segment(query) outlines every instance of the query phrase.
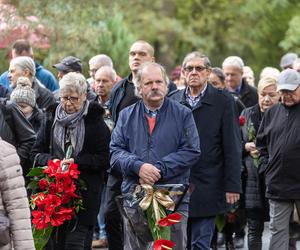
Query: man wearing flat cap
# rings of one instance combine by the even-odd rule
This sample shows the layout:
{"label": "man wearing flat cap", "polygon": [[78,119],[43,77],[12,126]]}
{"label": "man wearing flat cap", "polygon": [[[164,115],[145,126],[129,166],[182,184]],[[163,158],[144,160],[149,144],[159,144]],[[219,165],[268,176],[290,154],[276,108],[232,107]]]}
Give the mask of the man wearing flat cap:
{"label": "man wearing flat cap", "polygon": [[[82,73],[83,67],[81,60],[79,58],[72,56],[67,56],[58,63],[53,65],[53,67],[57,69],[58,73],[57,72],[57,76],[59,80],[65,75],[70,72],[73,72]],[[96,97],[96,95],[95,93],[91,91],[89,83],[87,81],[87,99],[90,101],[94,101]],[[58,90],[54,92],[54,96],[57,101],[59,97],[59,90]]]}
{"label": "man wearing flat cap", "polygon": [[281,102],[273,106],[265,112],[257,137],[256,145],[260,153],[259,166],[259,173],[264,175],[266,184],[266,196],[269,200],[270,206],[270,226],[271,237],[269,249],[284,250],[288,250],[289,240],[289,219],[293,210],[295,204],[299,212],[300,207],[300,150],[300,75],[295,69],[286,69],[279,74],[277,91],[279,91],[281,96]]}

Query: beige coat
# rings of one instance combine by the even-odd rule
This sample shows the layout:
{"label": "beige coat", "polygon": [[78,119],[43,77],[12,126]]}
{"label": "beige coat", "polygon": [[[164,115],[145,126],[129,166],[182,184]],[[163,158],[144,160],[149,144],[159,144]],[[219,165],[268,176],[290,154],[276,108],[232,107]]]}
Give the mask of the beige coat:
{"label": "beige coat", "polygon": [[6,211],[10,221],[11,239],[13,247],[10,244],[0,247],[0,250],[8,250],[12,249],[17,250],[35,250],[31,228],[30,213],[26,190],[24,186],[24,180],[21,167],[19,161],[15,148],[11,145],[7,143],[0,138],[0,211]]}

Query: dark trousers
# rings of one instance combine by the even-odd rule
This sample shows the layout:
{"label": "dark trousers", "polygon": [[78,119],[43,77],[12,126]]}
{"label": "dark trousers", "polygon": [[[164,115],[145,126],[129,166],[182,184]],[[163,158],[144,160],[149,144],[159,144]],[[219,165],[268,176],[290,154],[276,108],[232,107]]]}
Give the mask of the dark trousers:
{"label": "dark trousers", "polygon": [[247,220],[248,228],[248,249],[251,250],[261,250],[262,248],[262,236],[264,228],[264,220],[257,220],[248,218]]}
{"label": "dark trousers", "polygon": [[117,196],[121,195],[121,188],[122,178],[111,174],[109,174],[107,183],[106,198],[105,219],[107,237],[109,250],[123,250],[123,221],[116,202],[115,199]]}
{"label": "dark trousers", "polygon": [[45,250],[84,250],[85,248],[86,236],[90,228],[89,226],[83,225],[77,225],[75,229],[70,231],[68,229],[68,225],[65,224],[55,229],[53,232],[49,241],[45,248]]}

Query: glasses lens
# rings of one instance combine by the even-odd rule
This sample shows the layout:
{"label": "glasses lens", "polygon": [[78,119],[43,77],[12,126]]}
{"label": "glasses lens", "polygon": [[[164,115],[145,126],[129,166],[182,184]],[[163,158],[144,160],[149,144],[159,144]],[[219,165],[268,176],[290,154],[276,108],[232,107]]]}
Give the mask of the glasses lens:
{"label": "glasses lens", "polygon": [[73,103],[77,102],[79,98],[77,97],[69,96],[67,97],[60,97],[60,101],[63,102],[71,101],[69,102]]}

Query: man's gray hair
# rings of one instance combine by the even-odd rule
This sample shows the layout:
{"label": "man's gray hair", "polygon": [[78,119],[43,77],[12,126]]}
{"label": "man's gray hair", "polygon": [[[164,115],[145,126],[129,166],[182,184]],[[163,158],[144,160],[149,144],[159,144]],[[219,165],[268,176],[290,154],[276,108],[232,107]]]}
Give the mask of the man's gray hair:
{"label": "man's gray hair", "polygon": [[237,68],[241,70],[242,73],[243,71],[244,63],[242,59],[240,57],[236,56],[230,56],[228,57],[224,60],[222,64],[222,68],[224,69],[224,67],[232,67]]}
{"label": "man's gray hair", "polygon": [[97,68],[99,68],[103,66],[109,66],[113,68],[113,64],[112,59],[108,56],[104,54],[101,54],[97,55],[93,57],[89,60],[89,64],[93,64],[96,65]]}
{"label": "man's gray hair", "polygon": [[30,80],[34,80],[32,79],[34,78],[36,73],[36,69],[34,61],[32,58],[25,56],[20,56],[11,60],[10,64],[15,66],[22,70],[22,71],[27,70],[30,72],[31,78]]}
{"label": "man's gray hair", "polygon": [[111,80],[115,82],[117,77],[116,71],[111,67],[109,66],[102,66],[104,67],[100,67],[96,72],[96,75],[101,72],[104,71],[109,72]]}
{"label": "man's gray hair", "polygon": [[209,59],[206,55],[202,54],[201,53],[197,51],[194,51],[186,55],[183,61],[182,65],[183,69],[185,68],[187,63],[192,60],[199,58],[204,60],[204,66],[208,68],[212,67],[211,66],[211,63]]}
{"label": "man's gray hair", "polygon": [[140,87],[142,82],[143,77],[143,73],[144,69],[149,67],[152,66],[159,68],[162,74],[163,79],[166,85],[168,86],[170,81],[168,77],[167,76],[165,68],[161,65],[157,63],[153,62],[146,62],[141,65],[140,66],[136,74],[136,76],[133,80],[135,87],[135,95],[139,97],[141,97],[140,93],[139,92]]}
{"label": "man's gray hair", "polygon": [[74,91],[78,93],[80,95],[87,93],[87,83],[85,78],[81,73],[75,72],[70,72],[63,76],[61,80],[59,81],[60,91]]}

